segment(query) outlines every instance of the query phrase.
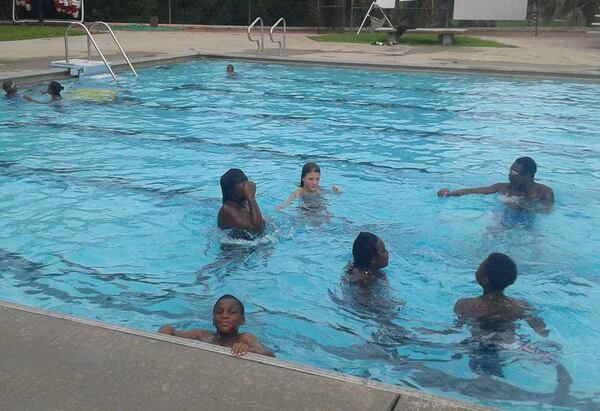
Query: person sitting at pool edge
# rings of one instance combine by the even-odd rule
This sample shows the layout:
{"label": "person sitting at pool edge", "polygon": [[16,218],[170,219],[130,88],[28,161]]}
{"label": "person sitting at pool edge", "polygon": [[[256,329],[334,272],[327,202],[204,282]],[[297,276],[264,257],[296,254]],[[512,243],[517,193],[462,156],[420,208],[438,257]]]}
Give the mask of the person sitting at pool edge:
{"label": "person sitting at pool edge", "polygon": [[459,196],[470,194],[486,194],[501,193],[510,196],[516,196],[521,197],[527,201],[539,201],[545,204],[550,205],[554,203],[554,193],[550,187],[534,182],[534,177],[537,170],[537,166],[534,160],[529,157],[522,157],[515,160],[510,169],[509,176],[509,183],[498,183],[486,187],[468,188],[451,191],[445,187],[437,192],[438,197]]}
{"label": "person sitting at pool edge", "polygon": [[472,334],[473,338],[479,338],[492,333],[502,342],[511,344],[514,339],[515,331],[515,322],[519,320],[525,320],[537,334],[546,337],[549,333],[542,319],[532,314],[532,309],[526,301],[518,300],[504,295],[504,290],[515,282],[517,275],[517,267],[513,260],[505,254],[499,253],[491,253],[479,266],[475,274],[476,280],[483,290],[482,295],[478,297],[461,299],[456,302],[454,310],[460,323],[469,322],[473,325]]}
{"label": "person sitting at pool edge", "polygon": [[8,80],[3,83],[3,89],[6,93],[6,97],[9,98],[16,97],[17,95],[18,89],[15,83],[12,80]]}
{"label": "person sitting at pool edge", "polygon": [[361,284],[366,285],[378,277],[385,274],[380,270],[389,264],[389,254],[385,247],[384,242],[377,236],[369,232],[360,232],[354,242],[352,247],[353,261],[347,268],[347,280],[353,284]]}
{"label": "person sitting at pool edge", "polygon": [[[299,188],[292,193],[283,203],[276,207],[277,210],[281,210],[291,204],[296,199],[308,195],[314,195],[321,194],[322,190],[320,186],[321,170],[318,164],[311,162],[307,162],[302,168]],[[342,193],[339,187],[335,185],[332,186],[332,191],[337,194]]]}
{"label": "person sitting at pool edge", "polygon": [[197,329],[187,331],[177,330],[171,325],[164,325],[159,329],[159,333],[192,339],[196,339],[208,343],[223,346],[231,348],[231,353],[236,356],[242,356],[250,352],[267,356],[275,357],[275,354],[264,347],[259,341],[256,336],[250,333],[239,333],[240,326],[245,324],[245,311],[244,306],[239,299],[231,295],[223,295],[218,299],[213,308],[213,323],[216,329],[216,333],[207,330]]}
{"label": "person sitting at pool edge", "polygon": [[256,191],[256,184],[248,180],[245,174],[239,169],[230,169],[221,177],[220,182],[222,193],[222,200],[223,204],[218,213],[218,227],[222,229],[232,229],[232,228],[245,230],[253,234],[261,234],[264,230],[265,223],[255,197]]}
{"label": "person sitting at pool edge", "polygon": [[51,81],[48,86],[47,91],[41,94],[49,94],[51,98],[49,101],[41,101],[34,99],[30,96],[24,96],[23,98],[28,101],[41,104],[47,104],[61,100],[60,92],[65,88],[61,84],[55,81]]}

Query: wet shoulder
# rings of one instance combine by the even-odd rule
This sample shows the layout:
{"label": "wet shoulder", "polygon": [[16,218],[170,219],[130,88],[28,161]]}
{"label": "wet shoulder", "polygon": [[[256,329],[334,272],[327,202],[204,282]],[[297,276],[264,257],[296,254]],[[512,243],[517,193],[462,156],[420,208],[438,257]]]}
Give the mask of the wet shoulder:
{"label": "wet shoulder", "polygon": [[361,283],[366,281],[366,277],[364,271],[355,266],[351,264],[347,267],[345,275],[345,279],[346,279],[348,283],[352,284]]}
{"label": "wet shoulder", "polygon": [[455,304],[454,310],[457,315],[461,317],[473,317],[476,315],[479,298],[464,298],[458,300]]}
{"label": "wet shoulder", "polygon": [[538,198],[542,200],[554,202],[554,193],[552,189],[548,186],[540,183],[536,183],[536,189]]}
{"label": "wet shoulder", "polygon": [[510,183],[497,183],[492,186],[493,187],[494,187],[496,191],[503,194],[507,194],[509,192],[510,188]]}

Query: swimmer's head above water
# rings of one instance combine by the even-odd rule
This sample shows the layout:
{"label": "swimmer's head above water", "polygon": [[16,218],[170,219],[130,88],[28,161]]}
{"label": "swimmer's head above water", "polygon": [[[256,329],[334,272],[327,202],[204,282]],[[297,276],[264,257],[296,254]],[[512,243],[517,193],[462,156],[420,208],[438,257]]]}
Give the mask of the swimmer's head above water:
{"label": "swimmer's head above water", "polygon": [[226,72],[231,75],[232,74],[236,73],[235,72],[234,66],[232,64],[228,64],[226,68]]}
{"label": "swimmer's head above water", "polygon": [[220,297],[216,302],[213,308],[213,323],[216,328],[218,333],[222,335],[237,333],[241,325],[245,324],[245,308],[241,301],[233,295],[226,294]]}
{"label": "swimmer's head above water", "polygon": [[48,86],[47,91],[43,94],[49,94],[52,98],[54,100],[60,99],[61,97],[60,93],[64,88],[59,82],[55,81],[51,81]]}
{"label": "swimmer's head above water", "polygon": [[320,168],[316,163],[312,162],[308,162],[303,166],[301,174],[300,185],[305,191],[310,192],[315,192],[319,190],[320,178],[321,172]]}
{"label": "swimmer's head above water", "polygon": [[353,258],[355,267],[371,270],[378,270],[387,266],[389,262],[389,254],[385,247],[384,242],[377,236],[369,232],[361,232],[354,241],[352,249]]}
{"label": "swimmer's head above water", "polygon": [[11,80],[8,80],[3,83],[3,89],[6,93],[6,97],[11,97],[16,95],[18,91],[18,89],[15,83]]}
{"label": "swimmer's head above water", "polygon": [[239,202],[245,199],[243,192],[243,183],[247,182],[248,179],[241,169],[231,169],[221,176],[220,182],[222,193],[222,199],[223,205],[229,201]]}
{"label": "swimmer's head above water", "polygon": [[512,164],[509,173],[509,180],[511,184],[520,185],[524,185],[528,183],[533,182],[535,175],[537,171],[537,166],[535,162],[532,158],[528,157],[520,157]]}
{"label": "swimmer's head above water", "polygon": [[491,253],[479,266],[475,274],[477,282],[478,282],[485,292],[491,292],[500,293],[515,282],[517,277],[517,267],[513,260],[507,255],[500,253]]}

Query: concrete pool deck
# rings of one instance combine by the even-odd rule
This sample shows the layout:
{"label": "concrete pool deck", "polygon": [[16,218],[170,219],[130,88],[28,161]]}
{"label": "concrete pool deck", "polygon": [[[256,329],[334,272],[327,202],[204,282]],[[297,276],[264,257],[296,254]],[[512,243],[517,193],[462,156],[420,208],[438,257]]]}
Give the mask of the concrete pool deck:
{"label": "concrete pool deck", "polygon": [[117,327],[8,303],[0,302],[0,394],[3,409],[54,409],[69,410],[92,409],[114,410],[135,409],[268,410],[305,410],[384,411],[483,410],[487,408],[448,400],[412,390],[306,367],[253,354],[241,359],[232,357],[228,349],[191,340]]}
{"label": "concrete pool deck", "polygon": [[[469,31],[470,35],[515,46],[515,48],[420,46],[399,45],[395,46],[376,46],[364,44],[317,42],[309,39],[307,33],[288,32],[288,54],[281,58],[266,35],[264,55],[258,55],[255,44],[248,42],[244,28],[231,28],[226,30],[204,29],[158,32],[116,31],[118,38],[134,61],[175,57],[208,57],[238,60],[261,58],[277,62],[370,66],[377,68],[408,70],[471,72],[488,74],[529,75],[539,77],[562,77],[586,79],[600,81],[600,46],[597,37],[588,34],[584,31],[541,31],[539,37],[534,37],[532,31]],[[64,70],[49,67],[52,60],[64,59],[64,39],[58,38],[0,42],[0,79],[39,75],[43,73],[60,75]],[[113,54],[116,50],[107,35],[97,35],[98,43],[114,62],[122,61],[118,55]],[[70,47],[73,57],[84,57],[85,37],[70,37]]]}

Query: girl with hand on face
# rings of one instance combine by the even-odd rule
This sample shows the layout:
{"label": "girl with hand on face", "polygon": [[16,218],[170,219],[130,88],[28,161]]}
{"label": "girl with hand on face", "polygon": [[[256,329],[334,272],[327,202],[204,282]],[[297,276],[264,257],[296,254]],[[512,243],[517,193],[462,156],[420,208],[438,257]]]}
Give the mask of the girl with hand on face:
{"label": "girl with hand on face", "polygon": [[[281,210],[291,204],[295,199],[302,198],[309,196],[314,196],[322,194],[323,190],[320,186],[321,169],[316,163],[310,162],[304,165],[302,169],[299,188],[292,193],[285,201],[276,208],[277,210]],[[332,187],[332,191],[337,194],[341,194],[341,190],[338,186],[334,185]]]}

